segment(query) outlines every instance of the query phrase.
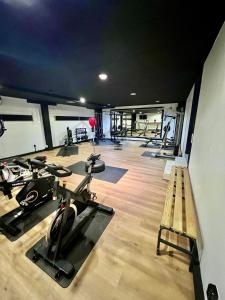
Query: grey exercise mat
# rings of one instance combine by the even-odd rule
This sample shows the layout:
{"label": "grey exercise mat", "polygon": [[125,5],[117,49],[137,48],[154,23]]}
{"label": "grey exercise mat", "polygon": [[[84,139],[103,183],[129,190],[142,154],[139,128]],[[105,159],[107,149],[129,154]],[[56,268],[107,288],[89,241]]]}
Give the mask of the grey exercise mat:
{"label": "grey exercise mat", "polygon": [[[58,201],[54,201],[51,199],[45,203],[38,207],[30,213],[23,218],[17,220],[13,223],[14,227],[18,228],[20,231],[16,236],[14,236],[3,230],[0,231],[11,241],[15,241],[23,235],[32,228],[43,220],[57,209],[58,205]],[[5,223],[7,223],[11,220],[12,220],[13,216],[20,211],[20,207],[19,207],[0,217]]]}
{"label": "grey exercise mat", "polygon": [[[112,183],[117,183],[125,174],[128,170],[129,169],[118,168],[116,167],[106,166],[105,171],[104,171],[100,173],[93,174],[93,177],[96,179]],[[73,173],[81,175],[86,176],[85,169],[85,163],[84,161],[80,161],[80,162],[73,164],[68,167]]]}
{"label": "grey exercise mat", "polygon": [[58,151],[57,156],[62,156],[62,157],[74,155],[78,155],[78,148],[79,150],[78,146],[74,146],[75,145],[71,146],[63,147]]}
{"label": "grey exercise mat", "polygon": [[145,157],[149,157],[161,159],[169,159],[173,160],[175,159],[174,157],[164,156],[157,156],[158,153],[156,152],[145,151],[141,156]]}
{"label": "grey exercise mat", "polygon": [[[55,281],[62,287],[64,288],[68,287],[76,275],[90,253],[96,244],[102,234],[110,222],[114,214],[108,214],[101,211],[97,211],[82,228],[80,233],[70,247],[69,252],[63,255],[63,259],[67,260],[75,266],[75,272],[71,278],[66,278],[68,277],[62,275],[59,279],[55,279],[56,271],[51,265],[47,263],[41,258],[34,263],[46,273]],[[27,251],[26,255],[32,262],[33,254],[33,248],[39,244],[43,242],[44,237],[36,243],[32,248]]]}

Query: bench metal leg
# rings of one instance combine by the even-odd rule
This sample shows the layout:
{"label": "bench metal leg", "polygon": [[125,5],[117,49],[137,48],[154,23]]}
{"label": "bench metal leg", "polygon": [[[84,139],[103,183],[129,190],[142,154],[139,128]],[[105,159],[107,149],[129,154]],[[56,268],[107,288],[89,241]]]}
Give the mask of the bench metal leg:
{"label": "bench metal leg", "polygon": [[[193,268],[194,265],[198,265],[199,263],[198,253],[197,249],[197,245],[195,240],[186,236],[176,232],[172,229],[165,228],[164,226],[160,226],[158,234],[157,249],[157,255],[160,255],[160,245],[161,243],[166,244],[166,245],[178,250],[190,256],[191,262],[190,260],[189,271],[192,272]],[[161,234],[163,229],[176,233],[189,239],[190,250],[184,248],[170,242],[166,240],[161,238]]]}
{"label": "bench metal leg", "polygon": [[191,259],[189,267],[189,271],[191,272],[193,271],[193,267],[194,265],[198,265],[199,263],[199,261],[198,254],[196,241],[190,239],[191,255],[190,254]]}
{"label": "bench metal leg", "polygon": [[163,228],[160,227],[158,234],[157,250],[157,255],[158,255],[162,254],[160,252],[160,247],[161,237],[161,233],[163,229]]}

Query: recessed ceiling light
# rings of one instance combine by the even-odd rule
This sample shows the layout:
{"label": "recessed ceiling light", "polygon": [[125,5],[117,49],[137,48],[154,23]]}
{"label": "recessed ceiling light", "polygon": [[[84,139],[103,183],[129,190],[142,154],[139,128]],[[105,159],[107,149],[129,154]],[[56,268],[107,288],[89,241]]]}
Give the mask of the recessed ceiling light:
{"label": "recessed ceiling light", "polygon": [[135,112],[135,110],[132,111]]}
{"label": "recessed ceiling light", "polygon": [[100,73],[98,76],[100,79],[104,81],[107,80],[108,76],[106,73]]}
{"label": "recessed ceiling light", "polygon": [[132,96],[136,96],[136,92],[131,92],[130,95]]}
{"label": "recessed ceiling light", "polygon": [[142,114],[141,110],[140,113],[141,114]]}
{"label": "recessed ceiling light", "polygon": [[158,103],[161,101],[157,100],[154,102]]}
{"label": "recessed ceiling light", "polygon": [[80,101],[81,103],[85,103],[86,101],[87,100],[83,97],[80,97]]}

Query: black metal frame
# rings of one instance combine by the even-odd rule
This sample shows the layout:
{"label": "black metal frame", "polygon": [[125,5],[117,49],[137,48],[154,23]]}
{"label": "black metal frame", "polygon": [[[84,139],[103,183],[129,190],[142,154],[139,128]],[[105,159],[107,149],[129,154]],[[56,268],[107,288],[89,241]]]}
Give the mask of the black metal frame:
{"label": "black metal frame", "polygon": [[[167,245],[186,254],[190,256],[191,259],[189,267],[189,271],[192,272],[194,264],[195,265],[199,265],[199,260],[198,256],[197,245],[196,240],[188,236],[184,233],[181,233],[177,231],[172,228],[168,228],[162,225],[161,224],[159,230],[158,234],[157,249],[156,255],[161,255],[160,248],[160,244],[162,243]],[[182,236],[188,239],[189,239],[190,250],[188,250],[185,248],[181,247],[166,240],[161,238],[161,235],[163,230],[168,230],[166,231],[172,232],[180,236]]]}

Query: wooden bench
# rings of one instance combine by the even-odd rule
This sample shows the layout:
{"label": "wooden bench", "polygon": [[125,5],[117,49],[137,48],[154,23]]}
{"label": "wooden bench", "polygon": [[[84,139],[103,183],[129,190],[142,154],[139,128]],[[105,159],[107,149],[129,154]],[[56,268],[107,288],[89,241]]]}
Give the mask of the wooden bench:
{"label": "wooden bench", "polygon": [[[199,263],[196,241],[197,239],[197,219],[193,199],[190,179],[188,169],[183,167],[177,167],[173,166],[171,175],[166,196],[164,208],[161,222],[158,235],[157,251],[157,255],[160,255],[160,243],[163,243],[180,251],[189,255],[191,259],[190,268],[191,272],[193,265]],[[189,249],[184,248],[167,240],[162,238],[161,235],[163,230],[171,232],[184,237],[188,239],[190,247]]]}

